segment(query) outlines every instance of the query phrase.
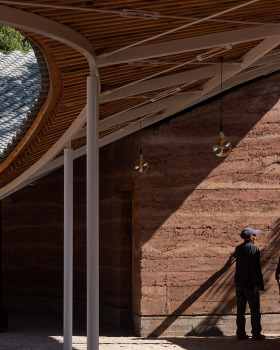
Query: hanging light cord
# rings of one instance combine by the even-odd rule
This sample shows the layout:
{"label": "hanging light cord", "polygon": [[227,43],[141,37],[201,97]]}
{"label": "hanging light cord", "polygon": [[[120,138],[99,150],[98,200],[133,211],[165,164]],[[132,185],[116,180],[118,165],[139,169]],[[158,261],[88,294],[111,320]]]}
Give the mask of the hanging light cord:
{"label": "hanging light cord", "polygon": [[223,130],[223,87],[222,72],[223,74],[222,67],[223,57],[220,57],[220,62],[221,62],[220,66],[221,72],[220,70],[221,77],[221,81],[220,85],[221,89],[220,96],[221,94],[220,99],[220,104],[221,102],[220,109],[220,131],[222,134]]}
{"label": "hanging light cord", "polygon": [[144,154],[142,153],[141,138],[141,118],[140,120],[140,124],[139,137],[139,141],[140,151],[140,155]]}

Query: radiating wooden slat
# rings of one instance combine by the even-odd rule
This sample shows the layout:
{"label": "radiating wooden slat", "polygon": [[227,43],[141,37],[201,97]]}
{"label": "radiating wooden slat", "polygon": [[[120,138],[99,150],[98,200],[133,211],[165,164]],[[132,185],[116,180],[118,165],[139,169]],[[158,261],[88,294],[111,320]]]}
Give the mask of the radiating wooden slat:
{"label": "radiating wooden slat", "polygon": [[[52,39],[33,33],[25,33],[35,41],[40,43],[43,49],[48,48],[52,53],[63,87],[59,101],[52,109],[26,144],[8,165],[2,171],[0,182],[1,187],[20,174],[37,161],[58,139],[67,129],[83,109],[86,99],[86,78],[89,72],[87,61],[80,53],[69,47]],[[37,6],[13,5],[15,7],[53,19],[72,28],[88,38],[93,43],[97,54],[110,52],[190,22],[188,19],[173,19],[161,18],[155,21],[136,18],[125,18],[113,13],[106,13],[82,12],[70,10],[43,8]],[[158,12],[163,15],[194,17],[202,18],[245,2],[243,0],[234,1],[206,0],[173,1],[167,0],[150,1],[138,0],[111,1],[96,0],[91,8],[98,8],[110,10],[119,10],[126,8]],[[156,66],[140,66],[125,64],[110,67],[104,67],[99,69],[102,91],[111,90],[172,67],[172,65]],[[280,2],[268,0],[259,2],[216,18],[218,19],[278,23],[280,14]],[[221,22],[206,21],[148,42],[153,43],[221,32],[235,29],[251,27],[253,25]],[[149,100],[135,97],[100,104],[100,120]],[[236,45],[230,50],[224,53],[224,61],[238,61],[247,52],[260,42],[255,41]],[[200,51],[157,58],[159,61],[178,62],[194,60],[197,55],[208,50]],[[87,7],[89,2],[80,0],[72,1],[62,0],[56,3],[63,5]],[[199,64],[177,68],[163,75],[172,74],[198,68]],[[189,85],[186,89],[198,88],[208,80],[204,79]],[[85,137],[73,142],[75,148],[85,144]],[[29,0],[30,4],[37,2],[44,4],[51,3],[47,0]],[[218,56],[205,61],[209,63],[218,63]],[[100,137],[109,134],[112,130],[101,132]],[[148,94],[149,98],[162,90],[158,90]]]}

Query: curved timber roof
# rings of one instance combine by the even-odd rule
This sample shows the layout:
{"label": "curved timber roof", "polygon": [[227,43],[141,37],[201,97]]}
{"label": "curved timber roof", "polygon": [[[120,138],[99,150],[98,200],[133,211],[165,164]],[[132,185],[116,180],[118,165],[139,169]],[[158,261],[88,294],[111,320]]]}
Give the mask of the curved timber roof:
{"label": "curved timber roof", "polygon": [[[223,87],[227,89],[252,79],[280,70],[280,2],[271,0],[263,1],[226,0],[150,1],[144,0],[129,1],[36,0],[22,1],[0,0],[0,23],[13,26],[33,41],[41,50],[47,65],[50,82],[48,95],[31,126],[18,144],[0,165],[0,197],[21,186],[61,164],[60,158],[61,146],[57,147],[52,156],[45,157],[63,137],[71,125],[77,131],[69,133],[76,157],[85,153],[86,135],[85,127],[86,85],[87,77],[95,64],[100,78],[100,147],[139,129],[139,121],[143,127],[153,124],[219,93],[220,85],[220,67],[219,58],[223,55]],[[46,20],[54,25],[44,31],[43,27]],[[35,171],[29,172],[38,164]],[[17,180],[17,185],[10,187]]]}

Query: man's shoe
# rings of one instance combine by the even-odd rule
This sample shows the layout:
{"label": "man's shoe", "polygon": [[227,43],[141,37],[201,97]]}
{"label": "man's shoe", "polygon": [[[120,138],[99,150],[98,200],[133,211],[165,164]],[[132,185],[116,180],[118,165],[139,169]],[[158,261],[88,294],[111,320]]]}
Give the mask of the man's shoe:
{"label": "man's shoe", "polygon": [[265,340],[265,336],[262,334],[257,334],[252,336],[252,340]]}
{"label": "man's shoe", "polygon": [[245,340],[249,339],[249,336],[247,334],[243,334],[241,335],[237,335],[237,340]]}

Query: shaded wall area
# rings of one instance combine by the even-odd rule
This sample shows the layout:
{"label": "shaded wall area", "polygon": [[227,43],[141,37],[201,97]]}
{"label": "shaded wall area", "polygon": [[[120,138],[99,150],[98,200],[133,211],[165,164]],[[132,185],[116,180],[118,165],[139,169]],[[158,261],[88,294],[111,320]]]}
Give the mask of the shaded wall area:
{"label": "shaded wall area", "polygon": [[102,305],[100,309],[101,317],[108,323],[121,326],[127,326],[132,324],[133,273],[132,252],[133,238],[132,234],[133,224],[133,212],[134,180],[133,164],[137,153],[136,148],[137,138],[133,135],[120,141],[101,149],[100,160],[100,272],[100,301]]}
{"label": "shaded wall area", "polygon": [[[262,313],[280,313],[278,289],[274,276],[280,248],[279,223],[280,187],[279,183],[280,167],[279,157],[280,149],[279,90],[280,92],[279,73],[251,83],[229,93],[224,98],[224,131],[233,144],[233,152],[225,159],[220,159],[213,154],[211,147],[219,131],[219,99],[203,105],[177,117],[146,130],[143,137],[143,152],[150,164],[150,171],[137,179],[135,194],[135,205],[138,213],[135,225],[138,233],[135,250],[139,251],[140,271],[139,287],[141,295],[136,302],[136,329],[140,335],[172,335],[199,334],[211,328],[219,333],[225,332],[225,321],[221,321],[222,316],[236,314],[235,290],[233,279],[235,265],[231,257],[236,245],[242,242],[239,234],[244,227],[260,228],[262,232],[257,243],[261,250],[262,262],[266,286],[266,292],[262,294]],[[235,318],[226,326],[234,335],[235,329]],[[265,329],[273,330],[274,324],[269,324]]]}
{"label": "shaded wall area", "polygon": [[[63,282],[63,167],[33,184],[2,200],[3,258],[3,304],[10,310],[17,310],[62,312]],[[103,147],[100,152],[100,293],[101,315],[116,325],[127,324],[132,318],[131,314],[132,302],[132,194],[133,180],[131,168],[129,164],[130,158],[133,165],[133,154],[117,158],[111,156],[123,149],[134,149],[134,137],[129,137],[112,147]],[[74,285],[74,312],[84,315],[86,311],[85,301],[86,297],[86,158],[82,157],[74,161],[74,259],[73,263],[74,271],[73,281]]]}

